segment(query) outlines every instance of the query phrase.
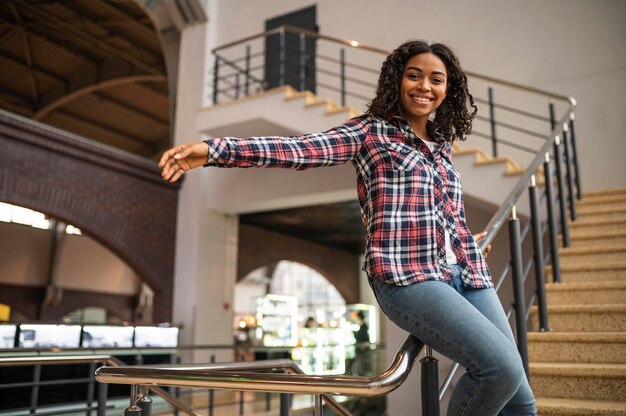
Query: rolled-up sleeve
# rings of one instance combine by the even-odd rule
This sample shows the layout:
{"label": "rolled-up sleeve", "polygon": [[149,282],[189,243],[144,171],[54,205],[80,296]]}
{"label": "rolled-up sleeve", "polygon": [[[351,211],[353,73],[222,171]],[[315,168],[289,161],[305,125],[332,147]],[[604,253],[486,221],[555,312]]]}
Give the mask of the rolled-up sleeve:
{"label": "rolled-up sleeve", "polygon": [[335,165],[345,163],[355,158],[359,151],[367,135],[369,126],[367,115],[352,119],[344,124],[321,133],[316,133],[299,136],[279,137],[275,136],[265,137],[235,138],[230,137],[206,139],[209,149],[206,166],[233,167],[261,167],[284,168],[298,170]]}

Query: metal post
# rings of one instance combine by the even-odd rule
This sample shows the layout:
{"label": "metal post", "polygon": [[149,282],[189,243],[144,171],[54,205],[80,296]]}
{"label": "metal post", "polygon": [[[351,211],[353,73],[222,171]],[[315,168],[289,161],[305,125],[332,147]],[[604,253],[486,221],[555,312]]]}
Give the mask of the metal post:
{"label": "metal post", "polygon": [[152,400],[149,396],[149,390],[148,386],[143,385],[139,387],[139,392],[138,396],[137,405],[141,410],[141,416],[151,416],[152,404]]}
{"label": "metal post", "polygon": [[250,69],[251,49],[250,45],[246,45],[245,66],[245,71],[244,92],[244,96],[248,96],[249,94]]}
{"label": "metal post", "polygon": [[560,283],[560,272],[559,247],[558,243],[556,219],[554,204],[553,177],[550,162],[550,157],[549,153],[546,153],[544,163],[544,175],[547,206],[548,221],[550,241],[551,258],[552,268],[553,283]]}
{"label": "metal post", "polygon": [[280,396],[280,411],[279,415],[282,416],[289,416],[290,412],[290,394],[286,393],[281,393]]}
{"label": "metal post", "polygon": [[[180,397],[180,389],[179,387],[175,387],[174,390],[174,395],[178,400]],[[176,355],[174,360],[176,364],[180,364],[181,363],[181,359],[180,355]],[[179,409],[176,407],[174,407],[174,416],[178,416],[179,413]]]}
{"label": "metal post", "polygon": [[488,100],[490,119],[491,132],[492,144],[492,156],[497,158],[497,139],[496,132],[495,111],[493,91],[493,88],[490,84],[488,87]]}
{"label": "metal post", "polygon": [[544,270],[545,264],[543,252],[543,241],[538,193],[535,175],[531,176],[531,183],[529,188],[529,192],[532,232],[533,242],[536,285],[537,301],[538,305],[539,325],[541,331],[549,331],[546,299],[545,286],[545,274]]}
{"label": "metal post", "polygon": [[582,199],[582,191],[580,179],[579,168],[579,161],[577,153],[576,139],[575,130],[575,114],[571,112],[569,121],[570,127],[570,136],[572,148],[572,154],[574,169],[575,176],[576,190],[577,199]]}
{"label": "metal post", "polygon": [[299,91],[304,91],[306,88],[306,45],[305,43],[306,39],[304,33],[300,33],[299,38]]}
{"label": "metal post", "polygon": [[340,51],[340,91],[341,99],[340,97],[341,106],[346,106],[346,77],[345,52],[345,48],[341,48]]}
{"label": "metal post", "polygon": [[219,75],[219,60],[220,60],[219,56],[215,55],[215,58],[213,72],[213,104],[217,104],[218,102],[218,97]]}
{"label": "metal post", "polygon": [[323,405],[322,398],[320,394],[316,394],[318,395],[315,395],[314,414],[316,416],[323,416]]}
{"label": "metal post", "polygon": [[555,105],[553,101],[550,101],[549,106],[549,117],[550,121],[551,131],[555,131],[554,130],[556,126]]}
{"label": "metal post", "polygon": [[511,267],[513,282],[515,317],[517,341],[518,350],[522,359],[527,378],[529,378],[528,353],[527,346],[527,336],[524,289],[523,282],[522,247],[521,249],[520,225],[519,220],[516,215],[515,205],[512,210],[511,218],[509,221],[509,229],[511,260]]}
{"label": "metal post", "polygon": [[567,219],[567,210],[565,198],[565,194],[563,180],[562,164],[561,143],[560,137],[557,135],[555,139],[554,148],[555,155],[556,173],[558,196],[560,212],[562,243],[565,248],[570,246],[569,233]]}
{"label": "metal post", "polygon": [[238,69],[237,69],[235,73],[235,92],[234,96],[236,100],[237,99],[239,98],[240,88],[240,73]]}
{"label": "metal post", "polygon": [[285,32],[282,28],[279,33],[279,86],[285,85],[285,58],[286,54],[285,47]]}
{"label": "metal post", "polygon": [[137,406],[138,392],[137,385],[130,385],[130,404],[124,410],[124,416],[141,416],[142,414],[141,408]]}
{"label": "metal post", "polygon": [[427,345],[425,357],[420,360],[421,366],[421,389],[422,411],[422,416],[439,416],[439,398],[438,367],[438,360],[432,356],[432,348]]}
{"label": "metal post", "polygon": [[94,397],[95,383],[95,377],[96,363],[90,363],[89,368],[89,372],[90,380],[87,386],[87,392],[86,403],[87,409],[86,416],[91,416],[92,413],[91,408]]}
{"label": "metal post", "polygon": [[106,416],[106,405],[108,397],[108,384],[104,383],[98,383],[98,388],[97,397],[98,407],[97,416]]}
{"label": "metal post", "polygon": [[41,369],[42,369],[41,365],[35,365],[33,368],[33,386],[31,392],[30,403],[30,407],[29,414],[35,414],[37,407],[38,400],[39,386],[41,378]]}
{"label": "metal post", "polygon": [[[239,394],[239,415],[243,415],[244,413],[244,392],[242,389]],[[242,353],[240,356],[240,360],[241,362],[245,361],[245,357]]]}
{"label": "metal post", "polygon": [[565,150],[565,154],[566,172],[568,192],[568,197],[570,213],[570,220],[575,221],[577,217],[576,210],[576,198],[574,194],[574,181],[572,167],[572,157],[570,149],[570,144],[568,131],[569,129],[569,125],[566,121],[563,126],[564,130],[563,135],[563,143]]}
{"label": "metal post", "polygon": [[265,409],[268,413],[271,409],[271,393],[269,392],[268,391],[265,395],[265,405],[266,403]]}
{"label": "metal post", "polygon": [[[209,416],[213,416],[214,414],[214,391],[213,389],[209,389],[208,409],[209,415]],[[210,363],[215,363],[215,354],[212,354],[210,358]]]}

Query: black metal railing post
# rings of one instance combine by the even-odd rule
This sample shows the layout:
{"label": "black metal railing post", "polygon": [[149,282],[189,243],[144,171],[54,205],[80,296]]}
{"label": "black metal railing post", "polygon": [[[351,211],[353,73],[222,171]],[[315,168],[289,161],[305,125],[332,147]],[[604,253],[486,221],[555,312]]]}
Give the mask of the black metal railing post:
{"label": "black metal railing post", "polygon": [[[179,387],[175,387],[173,392],[175,397],[178,399],[180,399],[180,389]],[[180,355],[176,355],[174,359],[175,363],[178,365],[180,365],[181,361],[181,357]],[[178,416],[179,415],[179,411],[178,407],[174,407],[174,416]]]}
{"label": "black metal railing post", "polygon": [[555,212],[552,168],[550,164],[550,157],[549,153],[546,153],[544,163],[544,173],[547,208],[550,245],[552,269],[553,283],[560,283],[560,270],[559,249],[556,220],[556,216]]}
{"label": "black metal railing post", "polygon": [[35,365],[33,368],[33,386],[31,392],[30,401],[30,405],[29,414],[35,414],[37,408],[39,391],[39,387],[41,379],[41,375],[42,365]]}
{"label": "black metal railing post", "polygon": [[[214,391],[213,389],[209,389],[208,406],[208,416],[213,416],[214,414]],[[210,361],[211,363],[215,363],[215,354],[211,354]]]}
{"label": "black metal railing post", "polygon": [[568,219],[564,187],[564,183],[562,168],[563,161],[561,149],[561,138],[557,135],[555,138],[554,146],[557,187],[558,194],[557,198],[559,203],[561,229],[562,245],[565,249],[570,246],[568,224],[567,217]]}
{"label": "black metal railing post", "polygon": [[143,386],[139,386],[138,393],[137,405],[141,410],[141,416],[151,416],[152,406],[153,401],[149,396],[149,390],[148,386],[141,385]]}
{"label": "black metal railing post", "polygon": [[579,172],[579,161],[577,151],[576,139],[575,128],[575,115],[572,111],[570,114],[569,128],[570,132],[570,137],[572,149],[572,154],[574,170],[576,189],[576,195],[578,200],[582,199],[582,191]]}
{"label": "black metal railing post", "polygon": [[539,321],[539,326],[541,331],[549,331],[546,297],[545,286],[545,272],[544,270],[545,264],[543,252],[543,237],[539,204],[538,190],[536,184],[536,178],[534,174],[531,178],[531,183],[529,189],[529,193],[532,231],[536,285],[537,301]]}
{"label": "black metal railing post", "polygon": [[215,58],[213,72],[213,95],[212,99],[214,105],[218,103],[218,98],[219,76],[219,69],[220,59],[218,55],[215,55]]}
{"label": "black metal railing post", "polygon": [[[239,415],[243,415],[244,413],[244,392],[243,390],[239,392]],[[245,360],[245,356],[246,355],[242,354],[240,356],[240,362],[244,362]]]}
{"label": "black metal railing post", "polygon": [[550,101],[549,104],[549,118],[550,120],[551,132],[553,132],[556,126],[556,120],[555,109],[555,105],[553,101]]}
{"label": "black metal railing post", "polygon": [[285,41],[285,30],[281,29],[279,33],[279,86],[285,85],[285,62],[286,58]]}
{"label": "black metal railing post", "polygon": [[495,110],[494,95],[493,90],[493,86],[489,85],[488,88],[488,99],[490,122],[491,133],[492,147],[492,156],[496,158],[498,154],[497,151],[497,140],[496,131]]}
{"label": "black metal railing post", "polygon": [[572,221],[575,221],[577,217],[576,210],[576,198],[574,194],[574,181],[572,167],[572,160],[568,130],[569,130],[569,124],[564,122],[563,129],[563,142],[565,153],[566,174],[568,193],[568,200],[569,204],[570,216],[569,216]]}
{"label": "black metal railing post", "polygon": [[289,393],[280,393],[280,411],[279,415],[282,416],[289,416],[290,412],[290,404],[291,398]]}
{"label": "black metal railing post", "polygon": [[106,416],[106,405],[108,397],[108,383],[98,383],[97,394],[97,401],[98,405],[97,416]]}
{"label": "black metal railing post", "polygon": [[96,363],[94,362],[89,364],[89,373],[88,373],[90,380],[88,383],[87,387],[86,408],[87,406],[86,416],[91,416],[92,412],[91,407],[94,399],[95,385],[95,377]]}
{"label": "black metal railing post", "polygon": [[235,88],[234,98],[237,99],[239,98],[240,90],[240,74],[239,70],[236,70],[235,75],[235,83],[234,90]]}
{"label": "black metal railing post", "polygon": [[245,66],[245,70],[244,91],[244,96],[249,96],[250,71],[251,49],[250,45],[246,45]]}
{"label": "black metal railing post", "polygon": [[306,88],[306,38],[304,33],[300,33],[299,38],[299,90],[303,92]]}
{"label": "black metal railing post", "polygon": [[518,349],[523,363],[527,378],[529,377],[527,337],[524,288],[523,281],[523,273],[522,256],[520,224],[516,214],[516,210],[514,205],[509,223],[509,233],[511,257],[511,269],[513,281],[513,288],[517,342]]}
{"label": "black metal railing post", "polygon": [[426,355],[420,360],[421,366],[421,389],[422,411],[422,416],[439,416],[439,394],[438,371],[438,360],[432,356],[432,349],[430,346],[426,346]]}
{"label": "black metal railing post", "polygon": [[345,52],[345,48],[341,48],[340,51],[340,98],[341,106],[346,106],[346,69]]}

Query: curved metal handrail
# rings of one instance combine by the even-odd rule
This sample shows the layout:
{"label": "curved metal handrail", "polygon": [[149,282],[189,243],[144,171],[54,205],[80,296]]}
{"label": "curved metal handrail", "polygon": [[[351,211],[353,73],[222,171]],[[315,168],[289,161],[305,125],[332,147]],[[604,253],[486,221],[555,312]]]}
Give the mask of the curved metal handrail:
{"label": "curved metal handrail", "polygon": [[[101,367],[96,372],[96,380],[105,383],[140,385],[163,385],[179,387],[198,387],[216,389],[292,393],[317,394],[321,395],[332,394],[369,397],[388,393],[398,387],[407,377],[424,344],[414,337],[409,337],[402,345],[388,369],[381,374],[370,377],[305,375],[289,360],[278,360],[267,363],[259,362],[208,365],[139,366]],[[267,370],[286,369],[293,368],[296,373],[283,374],[277,373],[253,373],[260,368]]]}

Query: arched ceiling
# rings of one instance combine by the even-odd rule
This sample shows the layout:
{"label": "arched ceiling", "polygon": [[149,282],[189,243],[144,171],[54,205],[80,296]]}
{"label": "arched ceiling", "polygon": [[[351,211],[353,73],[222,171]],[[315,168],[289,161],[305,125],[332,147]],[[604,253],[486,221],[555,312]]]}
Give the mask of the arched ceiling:
{"label": "arched ceiling", "polygon": [[170,105],[165,60],[159,36],[147,15],[135,2],[126,0],[2,0],[0,4],[0,108],[141,156],[153,157],[170,144]]}

